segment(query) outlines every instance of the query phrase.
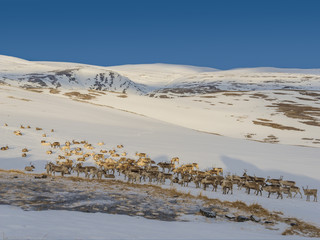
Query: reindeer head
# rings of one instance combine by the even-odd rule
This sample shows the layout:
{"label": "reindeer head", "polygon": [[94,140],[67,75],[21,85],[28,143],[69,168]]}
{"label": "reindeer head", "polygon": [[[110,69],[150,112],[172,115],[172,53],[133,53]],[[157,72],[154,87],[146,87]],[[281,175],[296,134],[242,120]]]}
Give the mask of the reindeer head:
{"label": "reindeer head", "polygon": [[244,169],[243,177],[244,175],[244,177],[247,176],[247,169]]}

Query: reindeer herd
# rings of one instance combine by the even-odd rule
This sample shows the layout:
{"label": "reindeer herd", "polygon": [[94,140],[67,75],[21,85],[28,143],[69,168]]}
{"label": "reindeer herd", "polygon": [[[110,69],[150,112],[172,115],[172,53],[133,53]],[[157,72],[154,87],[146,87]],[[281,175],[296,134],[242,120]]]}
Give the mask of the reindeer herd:
{"label": "reindeer herd", "polygon": [[[283,199],[283,195],[287,195],[287,198],[293,198],[299,195],[302,199],[302,194],[295,181],[283,180],[283,177],[275,179],[252,176],[248,175],[246,169],[242,176],[228,174],[223,176],[223,168],[216,168],[200,170],[197,163],[183,164],[179,164],[180,159],[177,157],[172,158],[170,162],[161,162],[157,163],[149,158],[146,153],[136,153],[134,158],[128,158],[127,153],[123,151],[123,145],[117,145],[117,147],[112,149],[102,149],[98,152],[93,151],[97,149],[91,144],[86,141],[66,141],[63,145],[59,142],[48,142],[42,139],[40,144],[51,148],[45,152],[49,155],[53,154],[58,155],[55,163],[49,162],[45,166],[48,175],[54,175],[59,172],[62,176],[74,173],[80,178],[80,174],[86,178],[95,178],[99,179],[106,178],[115,178],[116,175],[123,175],[125,180],[132,183],[137,183],[146,182],[150,183],[163,184],[167,181],[172,185],[177,184],[187,188],[191,182],[197,188],[202,188],[205,190],[212,188],[212,192],[220,188],[223,194],[233,194],[234,185],[239,190],[244,189],[247,194],[253,193],[262,196],[263,191],[267,193],[269,198],[271,194],[276,194],[276,197]],[[307,201],[310,201],[310,197],[313,196],[313,201],[317,201],[317,189],[307,189],[303,188],[304,193],[307,197]],[[24,168],[27,171],[33,171],[34,167],[32,164]],[[85,162],[93,162],[90,159],[94,161],[94,166],[85,166]],[[24,147],[22,156],[26,156],[28,149]],[[21,137],[21,132],[18,130],[13,133]],[[97,143],[101,149],[104,145],[103,142]],[[8,146],[0,148],[2,150],[8,150]],[[43,128],[35,128],[39,131]],[[46,133],[41,136],[46,137]],[[21,129],[25,128],[21,125]],[[54,132],[53,128],[50,132]]]}

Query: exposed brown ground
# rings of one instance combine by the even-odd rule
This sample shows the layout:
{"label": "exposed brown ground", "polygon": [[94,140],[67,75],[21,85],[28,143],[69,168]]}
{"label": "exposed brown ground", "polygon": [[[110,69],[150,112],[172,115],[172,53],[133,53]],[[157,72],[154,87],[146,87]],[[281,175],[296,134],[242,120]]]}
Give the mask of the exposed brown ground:
{"label": "exposed brown ground", "polygon": [[288,126],[283,125],[275,123],[262,121],[257,121],[253,120],[252,122],[257,125],[259,125],[271,127],[277,129],[286,130],[303,131],[304,131],[303,129],[299,129],[294,127]]}
{"label": "exposed brown ground", "polygon": [[48,91],[52,94],[59,94],[60,92],[60,90],[54,89],[53,88]]}
{"label": "exposed brown ground", "polygon": [[24,98],[19,98],[11,96],[8,96],[8,98],[19,100],[24,101],[32,101],[32,100]]}
{"label": "exposed brown ground", "polygon": [[83,100],[91,100],[95,98],[96,97],[89,94],[82,94],[78,92],[72,91],[74,92],[70,92],[64,93],[64,95],[69,97],[78,99]]}

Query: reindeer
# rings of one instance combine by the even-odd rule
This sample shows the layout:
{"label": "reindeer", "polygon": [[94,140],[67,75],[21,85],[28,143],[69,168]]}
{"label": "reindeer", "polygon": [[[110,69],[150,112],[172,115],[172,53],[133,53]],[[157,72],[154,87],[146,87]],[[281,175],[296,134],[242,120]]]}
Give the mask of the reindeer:
{"label": "reindeer", "polygon": [[102,166],[104,170],[108,175],[110,170],[111,172],[112,170],[112,174],[115,174],[116,164],[117,163],[107,162],[106,163],[102,163]]}
{"label": "reindeer", "polygon": [[281,187],[280,185],[280,189],[281,193],[286,194],[287,194],[287,198],[292,198],[291,190],[290,187]]}
{"label": "reindeer", "polygon": [[244,184],[244,188],[245,187],[248,194],[250,194],[250,190],[252,189],[255,190],[256,195],[258,195],[260,191],[260,195],[262,196],[262,192],[260,184],[259,184],[255,182],[250,182],[246,181]]}
{"label": "reindeer", "polygon": [[221,168],[214,168],[213,167],[212,172],[217,175],[222,175],[223,173],[223,169]]}
{"label": "reindeer", "polygon": [[26,166],[25,169],[25,171],[33,171],[34,168],[35,170],[34,164],[33,166],[30,162],[30,166]]}
{"label": "reindeer", "polygon": [[280,187],[279,185],[267,185],[261,188],[263,189],[263,190],[267,192],[268,192],[268,198],[269,198],[271,193],[277,193],[277,200],[280,196],[282,200],[283,198]]}
{"label": "reindeer", "polygon": [[293,194],[294,191],[295,195],[293,196],[294,198],[297,194],[301,194],[300,195],[302,199],[302,195],[300,191],[300,188],[296,186],[292,186],[291,185],[290,190]]}
{"label": "reindeer", "polygon": [[145,153],[140,153],[136,152],[136,156],[143,157],[147,157],[147,154]]}
{"label": "reindeer", "polygon": [[231,181],[224,179],[222,182],[221,186],[223,190],[223,194],[228,194],[231,189],[231,194],[233,194],[233,185],[232,181]]}
{"label": "reindeer", "polygon": [[243,177],[247,180],[245,181],[248,181],[253,182],[255,178],[254,176],[249,176],[247,173],[247,169],[244,169]]}
{"label": "reindeer", "polygon": [[51,172],[53,173],[54,177],[56,172],[60,172],[62,177],[63,176],[65,175],[63,174],[70,174],[70,172],[67,166],[62,165],[60,166],[52,164],[51,167]]}
{"label": "reindeer", "polygon": [[175,163],[179,164],[179,157],[173,157],[171,160],[171,164],[175,164]]}
{"label": "reindeer", "polygon": [[52,148],[60,148],[60,143],[58,142],[53,142],[51,145]]}
{"label": "reindeer", "polygon": [[159,173],[158,178],[161,184],[162,183],[164,184],[166,179],[169,179],[170,181],[170,185],[173,185],[173,174],[169,173]]}
{"label": "reindeer", "polygon": [[280,180],[279,182],[282,186],[287,187],[291,187],[295,186],[296,182],[295,184],[295,181],[289,181],[287,180],[283,181],[285,180]]}
{"label": "reindeer", "polygon": [[105,171],[101,169],[93,169],[89,172],[92,174],[92,178],[96,178],[94,177],[97,176],[97,179],[100,180],[102,179],[102,175],[106,175]]}
{"label": "reindeer", "polygon": [[0,149],[3,151],[5,151],[9,149],[8,145],[4,147],[1,147]]}
{"label": "reindeer", "polygon": [[180,179],[178,183],[182,186],[187,187],[188,187],[189,181],[190,183],[193,179],[192,175],[188,174],[189,173],[184,173],[182,176],[181,181]]}
{"label": "reindeer", "polygon": [[162,171],[165,172],[165,169],[168,169],[168,174],[170,172],[173,167],[174,166],[170,163],[163,162],[159,162],[157,165],[162,168]]}
{"label": "reindeer", "polygon": [[304,188],[303,187],[304,195],[308,196],[307,197],[306,201],[310,201],[310,196],[314,196],[314,201],[317,202],[317,189],[308,189],[308,185],[306,189]]}
{"label": "reindeer", "polygon": [[51,175],[52,173],[52,167],[53,163],[49,162],[51,163],[47,163],[45,166],[45,170],[46,169],[48,175]]}
{"label": "reindeer", "polygon": [[208,176],[206,177],[202,180],[201,181],[202,186],[203,184],[203,189],[206,190],[207,186],[211,185],[213,186],[213,190],[211,191],[217,191],[218,184],[216,179],[217,178]]}
{"label": "reindeer", "polygon": [[14,134],[18,136],[22,136],[22,135],[21,131],[17,130],[13,132],[15,133]]}
{"label": "reindeer", "polygon": [[46,146],[50,146],[51,144],[50,143],[45,141],[46,140],[41,140],[41,145]]}
{"label": "reindeer", "polygon": [[281,185],[280,181],[282,181],[283,177],[284,176],[280,176],[280,178],[278,179],[270,179],[270,176],[268,176],[268,180],[267,178],[266,182],[272,184],[270,185],[275,185],[280,186]]}
{"label": "reindeer", "polygon": [[198,175],[193,178],[193,182],[195,183],[196,187],[196,188],[200,188],[201,186],[201,181],[206,177],[203,175]]}
{"label": "reindeer", "polygon": [[78,178],[80,173],[85,173],[85,175],[87,175],[87,171],[85,166],[84,168],[82,165],[82,163],[77,163],[75,167],[73,168],[73,172],[77,172],[77,176]]}
{"label": "reindeer", "polygon": [[85,169],[85,176],[86,178],[90,178],[90,175],[95,173],[97,170],[98,169],[94,166],[86,166]]}
{"label": "reindeer", "polygon": [[131,182],[129,181],[133,182],[131,183],[135,182],[137,183],[138,181],[141,182],[141,177],[139,173],[138,172],[128,171],[124,174],[126,175],[128,179],[127,178],[127,182]]}
{"label": "reindeer", "polygon": [[60,149],[61,151],[70,150],[70,146],[62,146]]}

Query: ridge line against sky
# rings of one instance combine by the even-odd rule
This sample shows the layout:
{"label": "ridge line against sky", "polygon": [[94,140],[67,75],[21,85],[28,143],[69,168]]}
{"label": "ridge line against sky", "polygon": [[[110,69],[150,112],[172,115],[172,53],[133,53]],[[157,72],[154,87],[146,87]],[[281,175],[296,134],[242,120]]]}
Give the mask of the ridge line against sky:
{"label": "ridge line against sky", "polygon": [[249,0],[237,1],[233,0],[219,1],[187,1],[176,0],[148,1],[144,0],[130,1],[104,1],[94,0],[90,1],[10,0],[1,0],[0,5],[2,12],[0,16],[0,54],[11,56],[33,61],[51,61],[80,63],[103,66],[109,66],[131,64],[166,63],[226,69],[258,67],[300,68],[320,68],[320,33],[318,29],[320,25],[320,15],[318,11],[320,7],[320,1],[313,0],[305,1],[272,0],[268,1],[257,1]]}

